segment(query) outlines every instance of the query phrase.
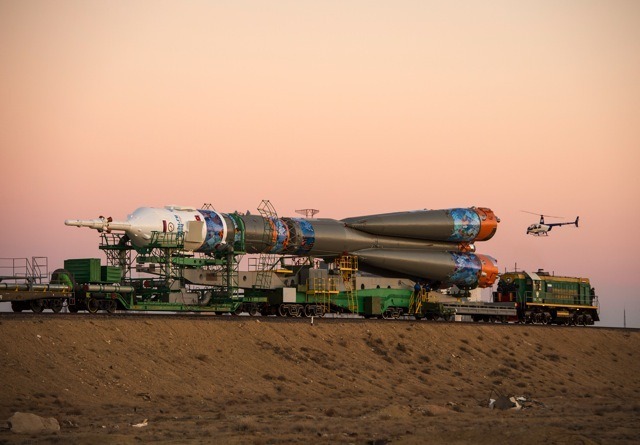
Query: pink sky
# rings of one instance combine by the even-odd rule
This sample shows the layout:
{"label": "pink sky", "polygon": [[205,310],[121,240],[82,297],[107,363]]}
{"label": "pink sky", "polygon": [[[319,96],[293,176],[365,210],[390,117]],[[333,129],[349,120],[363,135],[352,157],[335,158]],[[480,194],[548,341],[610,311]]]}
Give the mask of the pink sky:
{"label": "pink sky", "polygon": [[[482,206],[491,207],[502,220],[496,237],[476,248],[497,258],[501,269],[514,267],[590,277],[600,297],[602,325],[621,325],[624,307],[628,324],[640,328],[640,241],[636,229],[640,215],[640,3],[628,0],[600,1],[395,2],[367,1],[220,2],[214,1],[24,1],[0,1],[0,152],[2,203],[0,218],[0,257],[48,256],[52,269],[69,257],[102,257],[96,232],[65,227],[64,219],[110,215],[119,220],[140,206],[213,204],[220,212],[255,210],[262,199],[270,199],[281,216],[293,216],[295,208],[320,208],[319,217],[342,217],[413,209]],[[548,238],[527,237],[524,230],[538,218],[521,210],[563,216],[570,221],[580,214],[581,228],[555,228]]]}

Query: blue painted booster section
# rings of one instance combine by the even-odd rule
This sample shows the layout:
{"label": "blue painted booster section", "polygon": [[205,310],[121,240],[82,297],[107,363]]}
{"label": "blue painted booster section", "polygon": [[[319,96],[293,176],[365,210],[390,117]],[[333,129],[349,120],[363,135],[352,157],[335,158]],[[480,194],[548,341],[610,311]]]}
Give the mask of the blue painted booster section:
{"label": "blue painted booster section", "polygon": [[299,232],[302,236],[302,241],[297,251],[294,252],[295,255],[306,255],[312,248],[315,242],[315,231],[312,224],[308,221],[304,219],[300,218],[291,218],[298,227]]}
{"label": "blue painted booster section", "polygon": [[273,253],[282,253],[286,248],[289,242],[289,230],[285,223],[280,219],[276,218],[272,218],[273,223],[276,231],[276,242],[274,246],[271,251]]}
{"label": "blue painted booster section", "polygon": [[480,259],[475,254],[469,253],[458,253],[450,252],[450,253],[455,264],[455,270],[449,277],[451,283],[460,286],[477,286],[479,274],[481,271],[482,265]]}
{"label": "blue painted booster section", "polygon": [[453,229],[448,241],[459,242],[472,242],[477,236],[481,227],[481,222],[479,216],[474,210],[466,208],[458,208],[454,209],[450,209],[450,214],[453,220]]}

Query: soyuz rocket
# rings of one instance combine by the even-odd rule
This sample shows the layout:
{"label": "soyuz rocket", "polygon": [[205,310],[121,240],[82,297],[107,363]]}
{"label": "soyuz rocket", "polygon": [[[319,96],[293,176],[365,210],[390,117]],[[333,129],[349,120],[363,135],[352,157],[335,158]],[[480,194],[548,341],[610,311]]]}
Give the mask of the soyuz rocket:
{"label": "soyuz rocket", "polygon": [[499,220],[491,209],[479,207],[407,211],[346,218],[341,220],[322,218],[293,218],[218,212],[214,210],[172,206],[162,208],[140,207],[127,217],[125,222],[102,217],[90,220],[66,220],[65,225],[92,228],[102,232],[125,232],[134,247],[143,248],[151,243],[153,232],[184,235],[184,250],[209,254],[221,254],[234,251],[317,257],[329,262],[344,254],[358,257],[359,269],[385,276],[404,277],[429,284],[434,288],[456,286],[463,288],[487,287],[492,285],[498,276],[497,262],[492,256],[476,254],[474,242],[489,240],[495,234]]}

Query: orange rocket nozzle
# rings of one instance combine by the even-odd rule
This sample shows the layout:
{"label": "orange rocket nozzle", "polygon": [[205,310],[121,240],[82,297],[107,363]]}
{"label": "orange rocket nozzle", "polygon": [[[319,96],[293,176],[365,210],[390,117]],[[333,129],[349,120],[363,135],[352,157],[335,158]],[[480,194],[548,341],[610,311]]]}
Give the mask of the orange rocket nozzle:
{"label": "orange rocket nozzle", "polygon": [[474,209],[480,218],[480,230],[476,238],[477,241],[485,241],[491,239],[494,235],[497,229],[497,226],[499,222],[499,218],[496,216],[492,210],[488,208],[479,207]]}
{"label": "orange rocket nozzle", "polygon": [[485,255],[478,254],[477,256],[481,262],[481,270],[479,274],[478,281],[478,287],[484,288],[492,286],[496,280],[499,272],[496,260],[489,256]]}

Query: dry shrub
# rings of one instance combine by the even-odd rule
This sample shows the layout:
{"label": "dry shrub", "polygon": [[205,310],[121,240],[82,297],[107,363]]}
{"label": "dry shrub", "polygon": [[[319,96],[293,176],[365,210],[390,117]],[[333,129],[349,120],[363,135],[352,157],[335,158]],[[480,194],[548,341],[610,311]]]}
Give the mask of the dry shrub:
{"label": "dry shrub", "polygon": [[488,373],[488,376],[493,377],[509,377],[511,372],[510,368],[498,368],[493,370]]}
{"label": "dry shrub", "polygon": [[235,426],[235,430],[239,432],[251,432],[256,431],[257,427],[256,423],[252,421],[248,420],[245,419],[238,422]]}
{"label": "dry shrub", "polygon": [[519,370],[521,364],[517,361],[513,359],[506,359],[503,363],[504,366],[515,370]]}

